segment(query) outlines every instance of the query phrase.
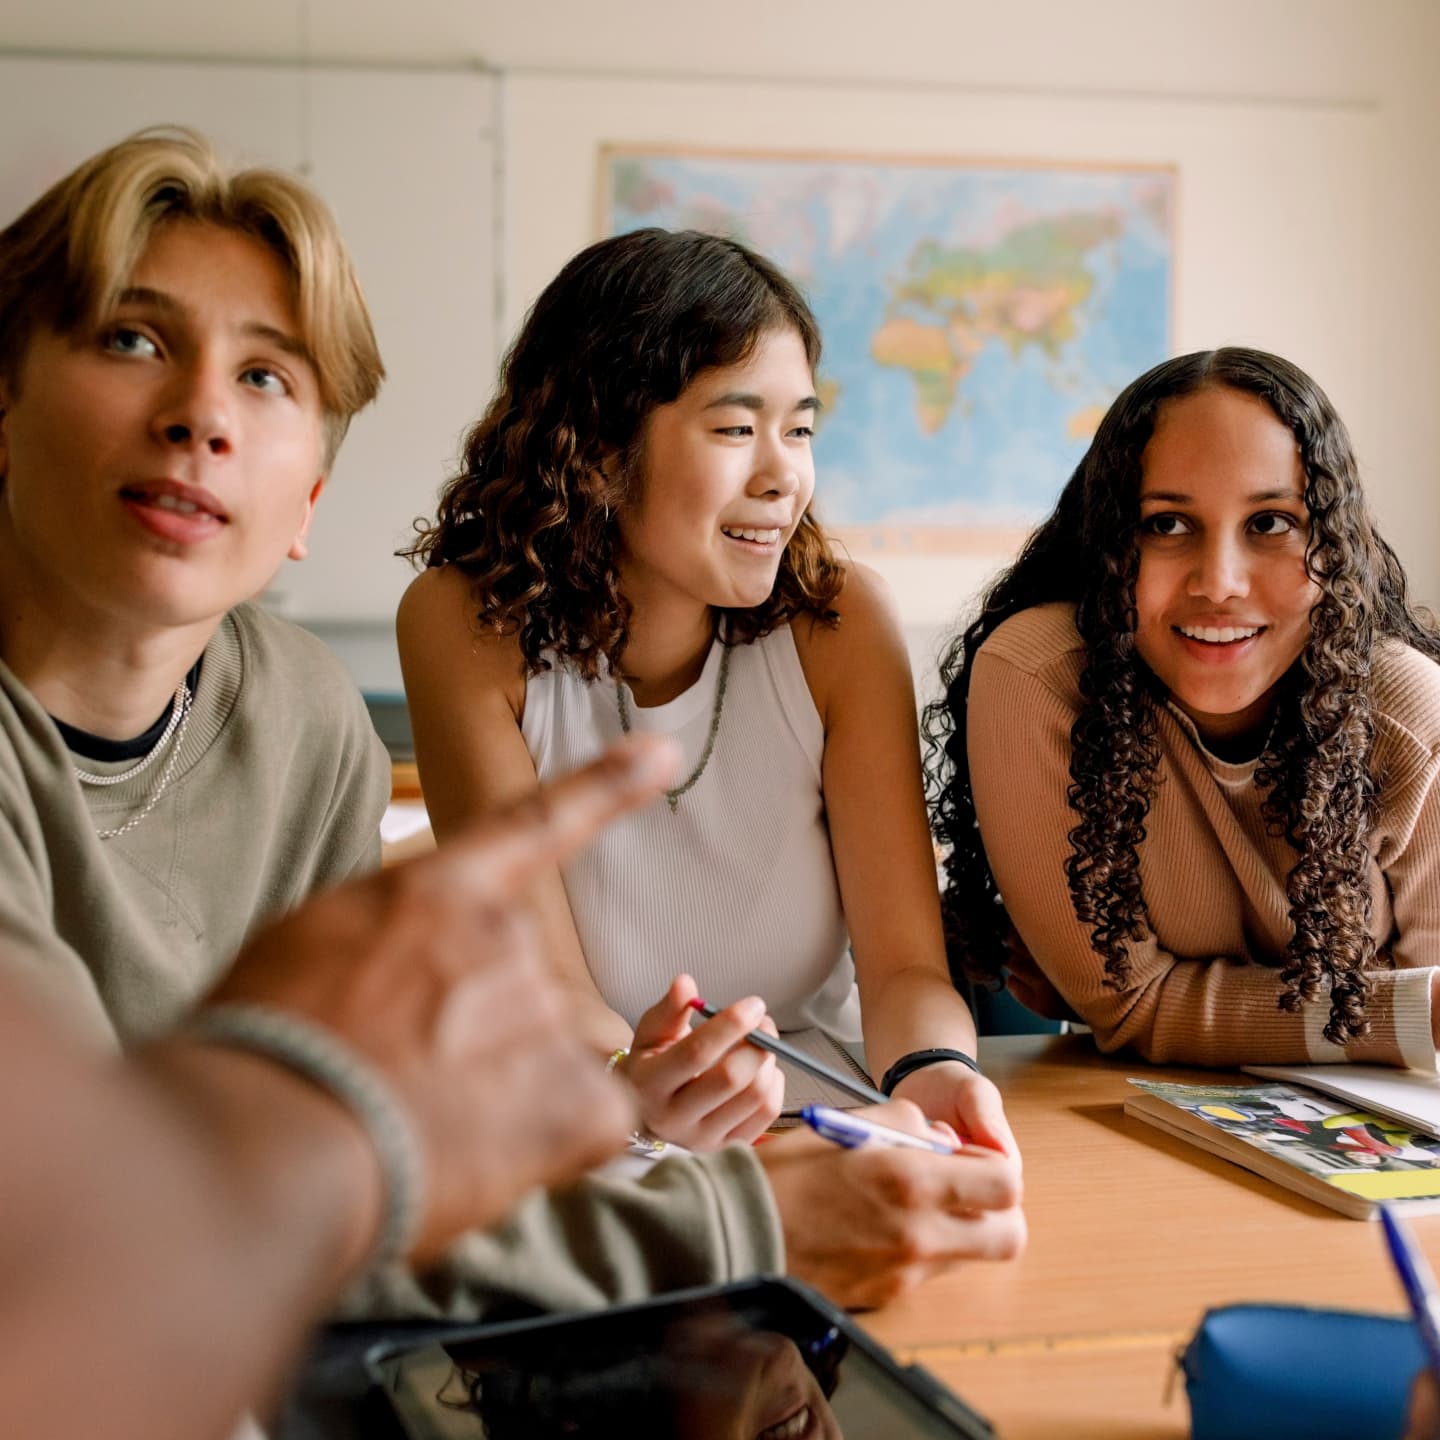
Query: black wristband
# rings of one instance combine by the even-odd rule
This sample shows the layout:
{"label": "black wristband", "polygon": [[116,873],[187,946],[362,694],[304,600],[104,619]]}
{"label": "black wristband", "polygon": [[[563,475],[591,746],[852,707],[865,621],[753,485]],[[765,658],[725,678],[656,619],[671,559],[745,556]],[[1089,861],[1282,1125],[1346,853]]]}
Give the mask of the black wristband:
{"label": "black wristband", "polygon": [[886,1072],[880,1083],[880,1091],[888,1097],[899,1083],[911,1073],[934,1064],[952,1061],[960,1062],[978,1074],[983,1074],[976,1059],[960,1051],[951,1049],[926,1049],[908,1053],[895,1062]]}

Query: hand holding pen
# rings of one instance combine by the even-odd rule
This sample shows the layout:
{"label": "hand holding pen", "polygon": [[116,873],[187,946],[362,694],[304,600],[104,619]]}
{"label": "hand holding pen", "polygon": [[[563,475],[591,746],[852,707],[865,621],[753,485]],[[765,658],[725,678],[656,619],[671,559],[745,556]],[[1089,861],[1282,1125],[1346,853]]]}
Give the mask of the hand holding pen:
{"label": "hand holding pen", "polygon": [[988,1078],[956,1063],[930,1065],[912,1072],[892,1089],[892,1097],[912,1100],[930,1119],[946,1121],[965,1139],[967,1146],[983,1146],[1018,1159],[1019,1149],[1009,1125],[1000,1092]]}
{"label": "hand holding pen", "polygon": [[[843,1294],[847,1306],[883,1305],[914,1285],[964,1260],[1008,1258],[1020,1252],[1026,1241],[1019,1162],[991,1148],[966,1143],[957,1153],[937,1153],[953,1144],[949,1129],[928,1123],[918,1107],[902,1099],[860,1114],[846,1110],[837,1117],[847,1136],[828,1143],[818,1135],[794,1130],[757,1147],[754,1153],[768,1180],[781,1221],[788,1271],[832,1295]],[[863,1144],[855,1145],[857,1120],[866,1132]]]}
{"label": "hand holding pen", "polygon": [[751,1143],[767,1130],[781,1110],[785,1080],[773,1057],[743,1041],[752,1033],[774,1036],[775,1030],[759,997],[748,997],[726,1008],[704,1025],[691,1029],[692,1003],[697,997],[695,982],[687,975],[679,975],[662,998],[638,1020],[630,1049],[618,1066],[637,1091],[644,1128],[653,1135],[697,1151],[711,1150],[727,1143]]}
{"label": "hand holding pen", "polygon": [[[947,1134],[964,1134],[969,1142],[992,1149],[1018,1160],[1020,1155],[1006,1119],[998,1091],[990,1081],[970,1068],[938,1066],[916,1072],[915,1083],[921,1087],[929,1086],[938,1101],[920,1108],[934,1120],[938,1117]],[[766,1031],[756,1031],[743,1037],[752,1045],[775,1054],[795,1066],[822,1079],[866,1105],[886,1105],[892,1097],[788,1044],[770,1028]],[[697,997],[689,1002],[694,1009],[708,1018],[718,1013]],[[959,1084],[940,1078],[944,1068],[961,1068]],[[900,1098],[919,1099],[916,1095],[908,1094]]]}
{"label": "hand holding pen", "polygon": [[914,1149],[941,1155],[953,1155],[963,1146],[949,1126],[932,1122],[926,1135],[919,1135],[876,1122],[858,1114],[816,1105],[806,1105],[800,1111],[800,1118],[822,1138],[848,1149],[857,1149],[869,1144]]}
{"label": "hand holding pen", "polygon": [[[750,1044],[783,1059],[802,1070],[824,1080],[865,1104],[885,1104],[889,1098],[865,1082],[823,1062],[780,1039],[772,1024],[766,1029],[753,1029],[741,1037]],[[688,1002],[690,1007],[708,1020],[713,1020],[721,1013],[696,996]]]}

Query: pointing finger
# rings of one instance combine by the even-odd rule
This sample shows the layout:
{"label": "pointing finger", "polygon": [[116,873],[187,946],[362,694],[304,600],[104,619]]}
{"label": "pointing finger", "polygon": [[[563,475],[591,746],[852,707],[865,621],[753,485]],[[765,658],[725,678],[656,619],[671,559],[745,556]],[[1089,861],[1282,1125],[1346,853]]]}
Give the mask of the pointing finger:
{"label": "pointing finger", "polygon": [[425,867],[425,880],[479,903],[501,903],[524,891],[544,867],[563,859],[592,839],[607,823],[655,798],[675,776],[679,750],[668,737],[635,735],[610,749],[596,761],[545,786],[526,799],[486,819],[465,836],[410,864]]}

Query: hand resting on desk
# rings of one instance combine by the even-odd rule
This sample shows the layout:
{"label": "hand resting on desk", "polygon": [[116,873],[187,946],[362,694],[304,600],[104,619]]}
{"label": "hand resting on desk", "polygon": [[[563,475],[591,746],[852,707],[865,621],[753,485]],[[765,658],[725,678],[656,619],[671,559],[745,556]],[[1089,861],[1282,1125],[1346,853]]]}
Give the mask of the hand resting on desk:
{"label": "hand resting on desk", "polygon": [[892,1092],[893,1097],[911,1102],[932,1120],[947,1123],[966,1141],[1002,1153],[1019,1164],[1020,1152],[1006,1117],[1002,1097],[993,1082],[958,1062],[948,1061],[926,1066],[904,1077]]}
{"label": "hand resting on desk", "polygon": [[[780,1214],[786,1249],[787,1272],[849,1308],[881,1307],[927,1279],[965,1260],[1008,1259],[1022,1253],[1026,1239],[1019,1158],[982,1146],[967,1146],[952,1157],[872,1144],[850,1151],[798,1130],[765,1142],[755,1150],[768,1178]],[[900,1100],[852,1112],[889,1126],[924,1135],[927,1121],[916,1105]]]}

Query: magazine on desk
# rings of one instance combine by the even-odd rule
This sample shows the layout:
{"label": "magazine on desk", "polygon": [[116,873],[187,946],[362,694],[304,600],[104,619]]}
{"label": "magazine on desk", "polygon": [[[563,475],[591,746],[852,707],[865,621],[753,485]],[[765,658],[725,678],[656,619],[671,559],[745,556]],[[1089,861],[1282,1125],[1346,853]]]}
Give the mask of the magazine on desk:
{"label": "magazine on desk", "polygon": [[[1353,1218],[1374,1218],[1381,1202],[1396,1203],[1411,1211],[1440,1210],[1440,1140],[1408,1114],[1385,1113],[1350,1087],[1340,1098],[1269,1078],[1249,1084],[1190,1085],[1133,1078],[1128,1082],[1142,1092],[1125,1100],[1125,1113]],[[1324,1070],[1351,1072],[1375,1067],[1331,1066]],[[1440,1094],[1440,1082],[1429,1076],[1430,1089]],[[1341,1075],[1329,1082],[1335,1091],[1342,1089]],[[1293,1067],[1306,1073],[1317,1067]],[[1392,1079],[1407,1072],[1389,1072]]]}
{"label": "magazine on desk", "polygon": [[1374,1110],[1432,1136],[1440,1136],[1440,1080],[1434,1071],[1361,1064],[1328,1064],[1292,1066],[1244,1066],[1247,1073],[1321,1092],[1356,1106]]}

